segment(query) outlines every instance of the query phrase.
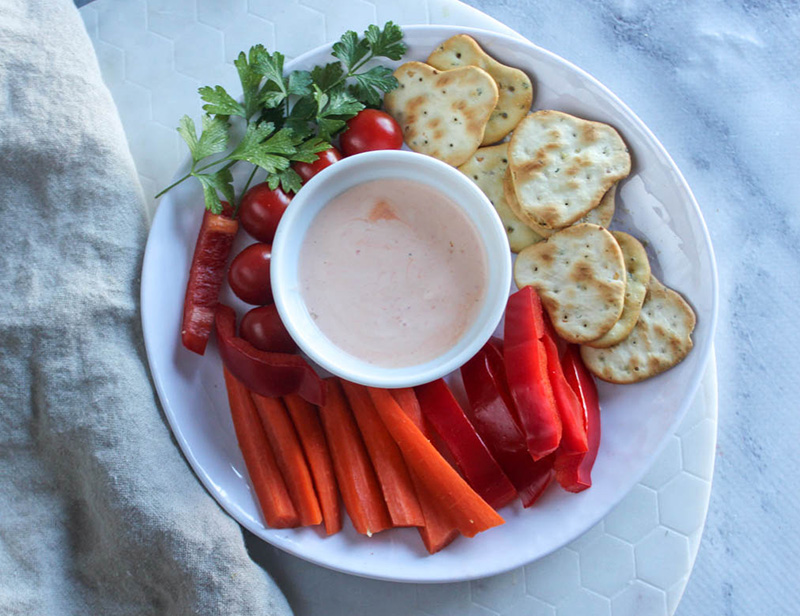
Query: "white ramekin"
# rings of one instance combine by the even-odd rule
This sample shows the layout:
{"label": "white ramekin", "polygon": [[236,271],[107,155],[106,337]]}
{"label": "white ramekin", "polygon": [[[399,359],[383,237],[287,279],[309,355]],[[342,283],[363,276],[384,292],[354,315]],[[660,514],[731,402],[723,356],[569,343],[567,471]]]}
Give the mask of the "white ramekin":
{"label": "white ramekin", "polygon": [[[484,194],[471,180],[454,168],[432,157],[406,151],[375,151],[349,157],[330,166],[307,182],[294,198],[281,219],[272,245],[271,268],[271,281],[275,303],[285,326],[302,351],[313,361],[334,375],[361,384],[386,388],[409,387],[432,381],[457,369],[473,356],[487,341],[501,320],[509,293],[511,278],[511,257],[506,233],[496,211]],[[352,187],[365,182],[385,178],[410,180],[429,185],[445,194],[461,207],[476,227],[486,250],[488,273],[488,287],[484,303],[476,319],[456,344],[441,355],[422,364],[397,368],[382,367],[357,358],[339,348],[326,337],[311,318],[302,296],[298,273],[300,254],[304,238],[311,222],[324,206],[335,197]]]}

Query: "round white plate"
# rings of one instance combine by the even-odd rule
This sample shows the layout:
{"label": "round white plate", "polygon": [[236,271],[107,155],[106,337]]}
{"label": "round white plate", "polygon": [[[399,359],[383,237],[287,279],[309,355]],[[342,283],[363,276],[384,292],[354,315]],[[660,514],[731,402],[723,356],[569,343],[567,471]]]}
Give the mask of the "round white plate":
{"label": "round white plate", "polygon": [[[461,31],[472,35],[495,57],[532,75],[537,86],[534,108],[553,108],[615,125],[629,145],[634,161],[632,174],[620,187],[615,225],[647,240],[655,274],[666,284],[680,291],[692,304],[698,316],[694,350],[681,365],[658,377],[633,386],[599,385],[603,414],[603,439],[593,475],[594,487],[576,496],[552,487],[530,511],[514,505],[501,511],[507,523],[469,540],[461,538],[436,556],[427,555],[414,529],[396,529],[368,539],[355,533],[349,525],[337,536],[323,537],[316,529],[274,530],[265,528],[249,485],[231,423],[218,354],[213,341],[203,358],[181,348],[179,330],[187,275],[200,219],[202,198],[199,188],[187,182],[165,196],[157,212],[148,241],[142,276],[142,313],[145,341],[156,386],[172,429],[190,464],[209,491],[234,518],[258,536],[281,549],[318,564],[357,575],[397,581],[434,582],[467,580],[506,571],[544,556],[582,534],[609,512],[645,473],[685,413],[698,388],[711,351],[717,311],[717,276],[710,240],[698,206],[677,167],[650,131],[622,102],[596,80],[568,62],[525,41],[485,31],[457,27],[415,26],[404,28],[409,49],[406,59],[423,59],[441,41]],[[306,68],[329,61],[329,45],[303,55],[286,66],[287,70]]]}

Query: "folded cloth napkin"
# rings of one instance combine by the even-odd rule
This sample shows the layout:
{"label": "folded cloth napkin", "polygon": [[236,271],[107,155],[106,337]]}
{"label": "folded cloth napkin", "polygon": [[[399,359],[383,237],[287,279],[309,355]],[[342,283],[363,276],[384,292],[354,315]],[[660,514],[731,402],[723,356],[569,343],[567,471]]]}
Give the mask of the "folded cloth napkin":
{"label": "folded cloth napkin", "polygon": [[161,414],[148,373],[139,319],[139,276],[146,234],[143,197],[114,105],[100,77],[94,52],[71,0],[0,0],[0,409],[0,614],[13,614],[290,614],[285,598],[267,575],[248,558],[239,529],[202,488],[176,447]]}

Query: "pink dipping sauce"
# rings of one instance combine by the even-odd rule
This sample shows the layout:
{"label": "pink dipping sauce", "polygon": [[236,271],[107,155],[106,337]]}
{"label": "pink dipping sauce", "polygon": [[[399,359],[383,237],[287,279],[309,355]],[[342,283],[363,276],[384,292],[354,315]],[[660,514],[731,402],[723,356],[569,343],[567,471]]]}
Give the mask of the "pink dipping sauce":
{"label": "pink dipping sauce", "polygon": [[299,276],[303,297],[310,314],[324,335],[341,349],[365,361],[384,367],[404,367],[424,363],[441,355],[454,346],[475,320],[483,305],[488,283],[487,252],[473,222],[451,199],[435,189],[422,183],[399,179],[384,179],[367,182],[353,187],[331,200],[312,221],[303,242],[299,266]]}

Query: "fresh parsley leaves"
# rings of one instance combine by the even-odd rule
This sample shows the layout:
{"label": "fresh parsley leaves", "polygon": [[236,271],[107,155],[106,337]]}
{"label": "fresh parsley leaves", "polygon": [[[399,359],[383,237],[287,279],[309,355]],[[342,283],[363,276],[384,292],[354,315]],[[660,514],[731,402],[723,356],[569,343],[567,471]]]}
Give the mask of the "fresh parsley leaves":
{"label": "fresh parsley leaves", "polygon": [[242,160],[254,166],[241,195],[246,191],[257,170],[266,172],[265,180],[272,190],[280,185],[285,192],[296,192],[301,186],[301,179],[291,167],[292,162],[315,162],[318,153],[331,147],[331,142],[346,126],[346,122],[367,106],[379,108],[383,94],[398,86],[390,68],[378,64],[366,65],[376,59],[400,60],[406,51],[402,30],[391,21],[382,28],[371,24],[361,37],[353,31],[345,32],[333,47],[332,54],[336,61],[305,71],[284,72],[285,56],[278,51],[270,53],[263,45],[254,45],[247,53],[241,52],[234,62],[242,88],[241,100],[237,100],[221,86],[203,86],[199,90],[204,112],[199,137],[194,121],[188,116],[181,117],[177,131],[188,146],[192,159],[191,169],[185,176],[159,193],[157,197],[190,177],[196,177],[202,185],[206,208],[216,213],[222,212],[220,195],[231,204],[237,203],[231,168]]}

